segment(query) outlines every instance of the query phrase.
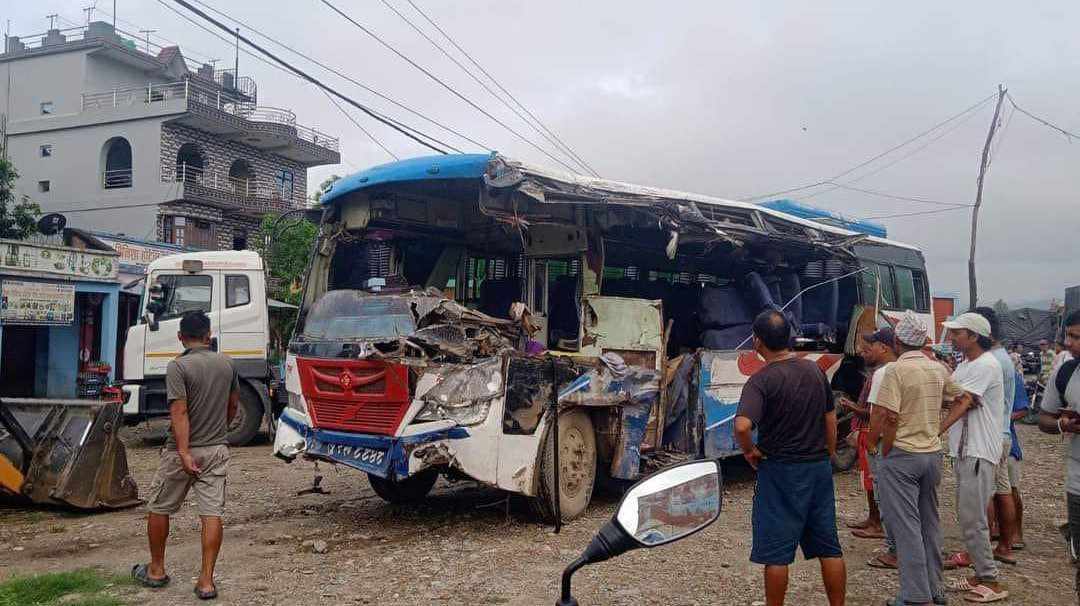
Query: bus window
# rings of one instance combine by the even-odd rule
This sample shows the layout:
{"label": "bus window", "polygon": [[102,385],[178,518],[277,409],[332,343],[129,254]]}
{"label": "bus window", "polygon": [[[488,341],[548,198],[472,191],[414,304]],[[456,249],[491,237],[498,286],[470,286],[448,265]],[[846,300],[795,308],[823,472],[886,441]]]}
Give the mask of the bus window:
{"label": "bus window", "polygon": [[913,273],[911,269],[903,267],[896,267],[895,272],[897,292],[897,306],[901,309],[909,309],[914,310],[917,308],[916,299],[916,291]]}
{"label": "bus window", "polygon": [[925,273],[921,271],[914,271],[913,276],[916,304],[916,311],[924,313],[928,313],[931,308],[928,285]]}
{"label": "bus window", "polygon": [[896,308],[896,297],[894,285],[893,271],[891,266],[881,264],[867,263],[868,271],[864,273],[861,280],[863,287],[863,300],[866,305],[875,305],[877,300],[877,282],[880,277],[880,285],[881,307],[886,308]]}

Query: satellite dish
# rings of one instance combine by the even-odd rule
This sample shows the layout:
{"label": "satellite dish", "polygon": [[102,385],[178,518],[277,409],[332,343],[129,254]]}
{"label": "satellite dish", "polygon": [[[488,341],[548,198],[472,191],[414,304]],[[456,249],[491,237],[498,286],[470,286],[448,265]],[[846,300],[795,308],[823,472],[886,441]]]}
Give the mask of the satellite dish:
{"label": "satellite dish", "polygon": [[38,230],[45,235],[53,235],[62,231],[66,225],[66,217],[58,213],[51,213],[40,218],[37,224]]}

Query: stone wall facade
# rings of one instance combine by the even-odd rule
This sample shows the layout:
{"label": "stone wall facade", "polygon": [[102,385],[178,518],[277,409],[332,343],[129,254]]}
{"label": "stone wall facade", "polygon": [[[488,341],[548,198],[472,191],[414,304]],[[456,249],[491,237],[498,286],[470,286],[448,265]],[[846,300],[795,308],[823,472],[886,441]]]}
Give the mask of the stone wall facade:
{"label": "stone wall facade", "polygon": [[[241,144],[221,139],[212,134],[176,125],[163,125],[161,151],[162,180],[172,180],[180,146],[190,142],[197,146],[204,162],[203,175],[212,175],[216,172],[222,180],[228,175],[232,163],[239,159],[246,160],[255,173],[255,188],[265,190],[277,187],[275,176],[282,169],[291,171],[293,178],[293,193],[290,206],[296,208],[304,204],[306,197],[306,167],[300,163]],[[186,200],[160,205],[157,219],[157,235],[162,242],[172,240],[166,232],[166,217],[176,217],[209,222],[213,227],[213,238],[219,250],[232,250],[237,243],[251,249],[255,244],[262,218],[249,211],[233,211],[206,204]]]}

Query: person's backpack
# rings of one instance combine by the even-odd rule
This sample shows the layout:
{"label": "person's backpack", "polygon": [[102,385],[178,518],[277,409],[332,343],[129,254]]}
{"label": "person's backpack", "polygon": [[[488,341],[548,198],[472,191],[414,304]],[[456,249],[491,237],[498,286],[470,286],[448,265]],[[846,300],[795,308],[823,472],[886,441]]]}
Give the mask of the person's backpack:
{"label": "person's backpack", "polygon": [[1061,401],[1069,405],[1074,404],[1067,401],[1066,396],[1066,391],[1068,384],[1077,368],[1080,364],[1080,359],[1075,358],[1063,363],[1059,368],[1055,378],[1055,387],[1057,390]]}

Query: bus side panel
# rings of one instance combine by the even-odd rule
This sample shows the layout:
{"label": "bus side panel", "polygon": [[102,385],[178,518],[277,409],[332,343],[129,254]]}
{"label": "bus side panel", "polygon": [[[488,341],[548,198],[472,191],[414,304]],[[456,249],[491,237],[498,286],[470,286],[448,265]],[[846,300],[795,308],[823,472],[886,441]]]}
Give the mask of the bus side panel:
{"label": "bus side panel", "polygon": [[739,370],[739,352],[726,351],[701,350],[700,359],[698,385],[698,393],[704,416],[704,453],[707,458],[723,458],[739,454],[741,452],[734,438],[734,418],[737,410],[742,388],[748,377]]}

